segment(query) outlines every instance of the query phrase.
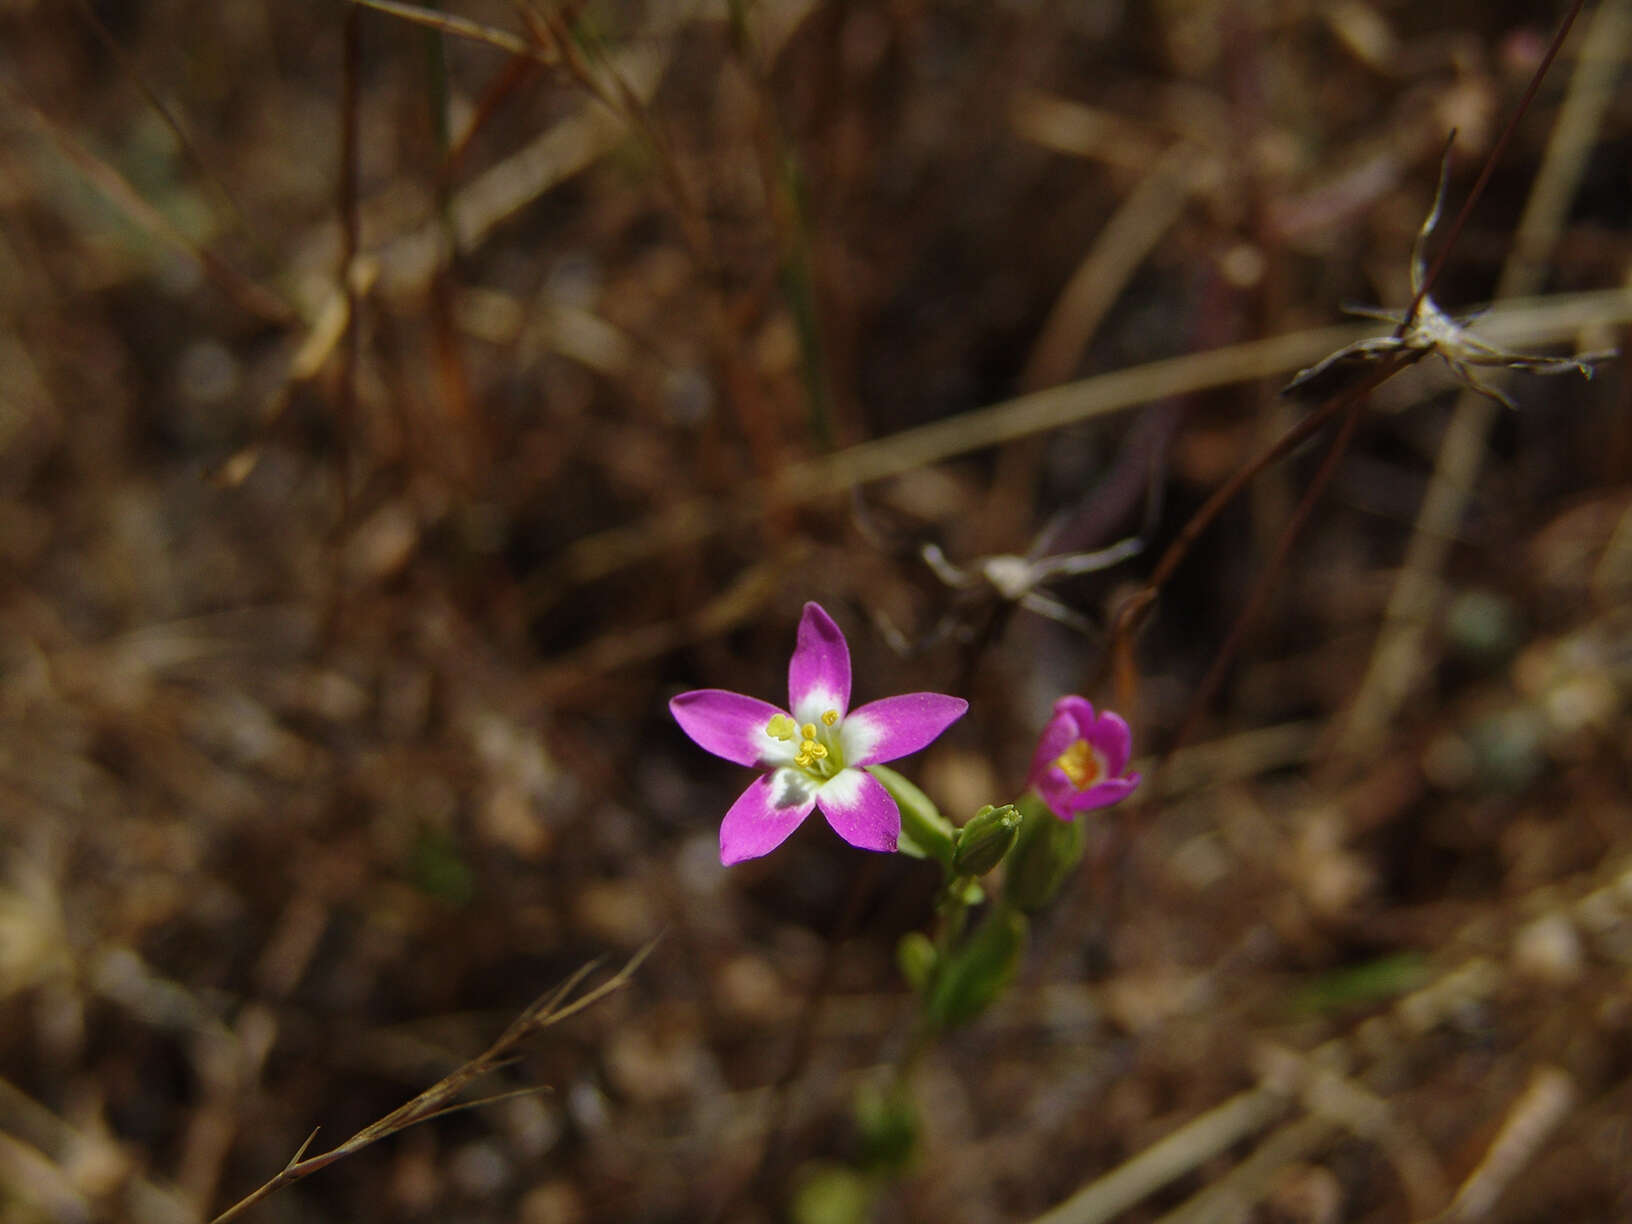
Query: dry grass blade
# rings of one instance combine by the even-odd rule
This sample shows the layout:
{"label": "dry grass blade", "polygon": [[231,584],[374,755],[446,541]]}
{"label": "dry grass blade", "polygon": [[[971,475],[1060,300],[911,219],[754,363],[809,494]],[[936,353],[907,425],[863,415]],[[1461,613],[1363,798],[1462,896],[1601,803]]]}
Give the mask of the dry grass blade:
{"label": "dry grass blade", "polygon": [[523,56],[550,64],[559,62],[560,54],[557,48],[529,41],[507,31],[468,19],[396,0],[348,0],[354,5],[375,10],[425,27],[441,33],[485,44],[512,55]]}
{"label": "dry grass blade", "polygon": [[[598,102],[590,102],[472,180],[453,195],[450,207],[458,246],[463,252],[477,249],[493,230],[552,189],[586,169],[617,146],[628,134],[627,121]],[[410,295],[423,289],[439,266],[445,239],[440,222],[432,222],[386,246],[380,253],[382,286],[393,294]],[[647,100],[655,93],[670,60],[665,44],[642,44],[611,57],[633,96]]]}
{"label": "dry grass blade", "polygon": [[1111,1220],[1152,1193],[1216,1157],[1263,1128],[1287,1110],[1287,1097],[1265,1087],[1242,1093],[1199,1116],[1094,1182],[1089,1183],[1060,1205],[1034,1220],[1030,1224],[1099,1224]]}
{"label": "dry grass blade", "polygon": [[1113,112],[1040,92],[1023,91],[1011,102],[1010,119],[1016,134],[1043,148],[1133,171],[1148,167],[1168,138],[1164,132]]}
{"label": "dry grass blade", "polygon": [[[54,1213],[45,1219],[91,1219],[91,1204],[80,1179],[71,1175],[70,1165],[77,1160],[81,1169],[95,1157],[116,1164],[123,1159],[116,1139],[101,1128],[76,1125],[30,1097],[7,1079],[0,1079],[0,1190],[0,1200],[10,1210],[21,1210],[28,1219],[43,1218],[26,1212],[29,1207]],[[198,1216],[192,1204],[172,1188],[132,1168],[128,1185],[129,1200],[142,1220],[158,1224],[195,1224]]]}
{"label": "dry grass blade", "polygon": [[528,1006],[487,1049],[395,1110],[367,1126],[333,1149],[307,1158],[305,1154],[318,1133],[314,1130],[282,1171],[213,1220],[210,1224],[228,1224],[280,1189],[302,1179],[386,1137],[448,1113],[518,1095],[507,1093],[473,1102],[456,1100],[474,1081],[508,1063],[521,1041],[582,1011],[627,985],[656,942],[647,944],[610,978],[572,999],[573,992],[597,969],[596,962],[582,967],[561,984]]}
{"label": "dry grass blade", "polygon": [[[1356,327],[1330,327],[1284,335],[1154,362],[1084,379],[851,447],[834,454],[790,465],[773,482],[752,484],[735,500],[696,497],[639,522],[590,535],[570,545],[538,586],[556,599],[577,587],[761,518],[772,508],[811,503],[855,487],[1028,436],[1133,408],[1156,400],[1284,373],[1363,336]],[[1539,343],[1569,337],[1585,325],[1632,322],[1632,291],[1609,291],[1507,303],[1492,310],[1483,323],[1487,336]]]}
{"label": "dry grass blade", "polygon": [[1331,1064],[1282,1048],[1265,1050],[1265,1061],[1280,1065],[1269,1075],[1289,1076],[1299,1084],[1301,1102],[1313,1117],[1336,1124],[1355,1137],[1376,1144],[1393,1166],[1408,1199],[1413,1217],[1422,1217],[1438,1211],[1451,1197],[1444,1173],[1418,1129],[1385,1098]]}
{"label": "dry grass blade", "polygon": [[[1264,1061],[1259,1086],[1236,1095],[1178,1128],[1087,1185],[1030,1224],[1103,1224],[1178,1179],[1196,1171],[1285,1116],[1302,1094],[1314,1112],[1288,1121],[1268,1135],[1234,1170],[1214,1180],[1164,1218],[1172,1224],[1209,1224],[1213,1220],[1237,1218],[1237,1210],[1260,1199],[1270,1178],[1287,1164],[1296,1161],[1348,1125],[1384,1142],[1397,1144],[1402,1133],[1392,1122],[1378,1129],[1366,1121],[1356,1128],[1356,1121],[1376,1114],[1373,1104],[1359,1105],[1352,1084],[1343,1089],[1344,1102],[1332,1103],[1330,1075],[1309,1075],[1309,1069],[1336,1067],[1368,1057],[1386,1060],[1393,1051],[1406,1048],[1475,1000],[1488,998],[1504,983],[1501,969],[1478,955],[1450,968],[1422,987],[1398,999],[1387,1016],[1373,1019],[1369,1040],[1335,1039],[1289,1061],[1272,1057]],[[1426,1156],[1414,1153],[1405,1160],[1418,1193],[1425,1201],[1441,1194],[1438,1170],[1425,1164]],[[1326,1081],[1311,1092],[1310,1079]],[[1366,1102],[1378,1100],[1365,1092]]]}
{"label": "dry grass blade", "polygon": [[1482,1160],[1459,1189],[1456,1198],[1442,1219],[1457,1222],[1478,1220],[1490,1212],[1503,1191],[1574,1107],[1579,1093],[1573,1079],[1558,1067],[1539,1067],[1525,1091],[1515,1103]]}
{"label": "dry grass blade", "polygon": [[1265,1198],[1274,1179],[1288,1166],[1314,1152],[1340,1130],[1337,1123],[1321,1116],[1304,1116],[1288,1123],[1273,1132],[1239,1165],[1215,1180],[1178,1207],[1158,1218],[1155,1224],[1213,1224],[1250,1218],[1254,1207]]}
{"label": "dry grass blade", "polygon": [[1050,386],[1067,378],[1076,367],[1087,344],[1140,265],[1182,215],[1194,193],[1213,169],[1201,149],[1182,141],[1168,149],[1122,203],[1098,236],[1056,301],[1019,378],[1026,391]]}

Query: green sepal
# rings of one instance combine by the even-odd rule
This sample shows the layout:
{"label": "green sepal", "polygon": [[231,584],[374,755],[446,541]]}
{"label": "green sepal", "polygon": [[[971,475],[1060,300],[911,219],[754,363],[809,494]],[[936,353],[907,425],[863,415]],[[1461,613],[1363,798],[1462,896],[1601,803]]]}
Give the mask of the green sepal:
{"label": "green sepal", "polygon": [[971,1022],[991,1004],[1014,977],[1024,948],[1028,922],[1023,914],[1003,905],[989,910],[981,925],[967,943],[943,960],[925,1003],[925,1014],[939,1029],[947,1029]]}
{"label": "green sepal", "polygon": [[934,803],[918,788],[895,771],[879,764],[864,767],[886,790],[896,802],[901,814],[901,830],[897,849],[913,858],[933,858],[950,874],[957,830],[939,812]]}
{"label": "green sepal", "polygon": [[1029,791],[1016,802],[1023,817],[1016,843],[1008,858],[1004,889],[1004,902],[1025,913],[1034,913],[1051,901],[1082,860],[1085,850],[1084,822],[1060,820],[1036,794]]}
{"label": "green sepal", "polygon": [[1015,843],[1021,822],[1020,814],[1013,804],[996,807],[989,804],[978,811],[957,833],[952,869],[960,876],[980,876],[993,869],[1005,858]]}

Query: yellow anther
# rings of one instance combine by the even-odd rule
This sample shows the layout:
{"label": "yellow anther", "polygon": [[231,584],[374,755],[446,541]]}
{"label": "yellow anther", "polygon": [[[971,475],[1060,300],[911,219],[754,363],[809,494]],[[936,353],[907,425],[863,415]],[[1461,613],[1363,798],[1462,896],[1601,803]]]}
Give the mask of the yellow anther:
{"label": "yellow anther", "polygon": [[821,715],[821,720],[825,726],[832,727],[839,721],[839,716],[836,710],[828,710]]}
{"label": "yellow anther", "polygon": [[804,740],[814,740],[817,733],[815,725],[807,722],[801,729]]}
{"label": "yellow anther", "polygon": [[818,743],[812,743],[808,745],[808,750],[811,756],[817,759],[825,759],[828,755],[828,749],[824,746]]}
{"label": "yellow anther", "polygon": [[1096,753],[1086,741],[1079,739],[1073,743],[1055,760],[1054,765],[1062,770],[1076,790],[1083,790],[1101,778],[1102,766]]}
{"label": "yellow anther", "polygon": [[770,719],[765,729],[768,735],[783,741],[791,741],[793,736],[796,725],[791,717],[783,714],[777,714]]}

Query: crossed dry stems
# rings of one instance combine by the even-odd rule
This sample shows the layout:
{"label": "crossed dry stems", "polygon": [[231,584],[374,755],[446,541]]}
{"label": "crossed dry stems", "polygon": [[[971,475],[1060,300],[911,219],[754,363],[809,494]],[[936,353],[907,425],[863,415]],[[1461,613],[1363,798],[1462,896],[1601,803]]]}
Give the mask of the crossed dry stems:
{"label": "crossed dry stems", "polygon": [[1444,311],[1430,296],[1425,253],[1428,238],[1439,221],[1447,188],[1451,149],[1447,143],[1433,203],[1413,243],[1409,273],[1413,305],[1404,312],[1349,306],[1346,313],[1396,324],[1394,334],[1363,339],[1342,348],[1300,372],[1282,389],[1282,394],[1301,400],[1323,400],[1348,385],[1355,368],[1370,366],[1385,359],[1403,357],[1408,365],[1432,353],[1438,355],[1468,388],[1509,409],[1517,410],[1514,401],[1500,388],[1479,378],[1474,367],[1514,369],[1541,375],[1577,373],[1590,380],[1596,365],[1617,355],[1613,351],[1562,358],[1508,351],[1477,337],[1467,329],[1473,315],[1457,318]]}

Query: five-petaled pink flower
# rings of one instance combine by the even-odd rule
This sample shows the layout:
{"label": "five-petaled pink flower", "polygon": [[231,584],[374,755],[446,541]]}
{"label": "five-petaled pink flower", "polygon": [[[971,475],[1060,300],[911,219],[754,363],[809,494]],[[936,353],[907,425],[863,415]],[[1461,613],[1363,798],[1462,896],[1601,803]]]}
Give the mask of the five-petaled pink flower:
{"label": "five-petaled pink flower", "polygon": [[1077,812],[1109,806],[1128,796],[1141,781],[1139,774],[1123,775],[1131,754],[1131,733],[1125,720],[1109,710],[1097,716],[1090,702],[1079,696],[1065,696],[1055,702],[1054,713],[1041,735],[1027,782],[1061,820],[1072,820]]}
{"label": "five-petaled pink flower", "polygon": [[964,699],[933,693],[915,693],[882,699],[850,712],[851,665],[847,642],[836,624],[818,604],[806,603],[789,667],[789,711],[748,696],[715,689],[686,692],[670,700],[670,711],[684,732],[702,748],[724,759],[764,771],[726,813],[720,831],[721,863],[730,864],[766,854],[782,843],[817,805],[840,837],[860,849],[895,851],[900,835],[900,810],[885,788],[861,767],[899,758],[924,748],[968,709]]}

